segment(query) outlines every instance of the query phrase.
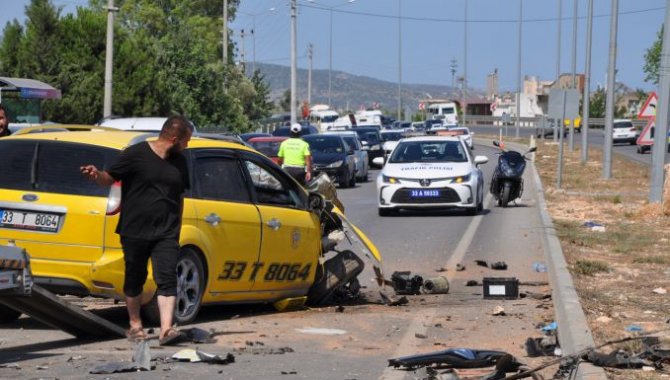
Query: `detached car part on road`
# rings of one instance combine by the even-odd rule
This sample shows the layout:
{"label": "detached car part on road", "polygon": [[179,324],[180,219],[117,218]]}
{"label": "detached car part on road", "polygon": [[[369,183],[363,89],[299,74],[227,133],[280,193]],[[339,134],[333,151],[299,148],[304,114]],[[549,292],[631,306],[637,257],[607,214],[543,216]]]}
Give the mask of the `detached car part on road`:
{"label": "detached car part on road", "polygon": [[[267,157],[238,143],[194,138],[185,152],[189,167],[191,187],[185,198],[180,240],[181,252],[177,263],[178,287],[176,322],[181,324],[194,320],[202,304],[229,303],[269,303],[288,298],[304,297],[326,280],[321,262],[326,259],[345,261],[328,238],[329,233],[342,227],[358,243],[358,252],[381,260],[376,248],[361,231],[346,222],[345,216],[316,193],[310,194]],[[13,241],[31,255],[31,263],[35,283],[55,293],[123,299],[124,262],[119,236],[115,233],[120,203],[120,183],[108,188],[101,188],[81,176],[78,169],[85,164],[93,164],[100,168],[109,168],[123,148],[156,136],[132,132],[78,131],[27,134],[0,139],[0,148],[5,158],[0,163],[0,245]],[[143,295],[145,317],[155,323],[158,319],[155,297],[155,284],[150,273]],[[351,273],[339,273],[340,277],[351,280]],[[324,300],[313,294],[311,301],[317,303]],[[332,286],[342,286],[346,283],[331,281]],[[328,296],[331,289],[320,293],[322,298]],[[8,310],[0,306],[0,314]]]}
{"label": "detached car part on road", "polygon": [[486,156],[473,156],[468,146],[460,137],[450,136],[424,136],[404,139],[399,142],[387,161],[377,179],[378,211],[380,216],[390,215],[401,209],[418,209],[461,208],[474,215],[483,209],[484,185],[483,174],[478,166],[489,161]]}

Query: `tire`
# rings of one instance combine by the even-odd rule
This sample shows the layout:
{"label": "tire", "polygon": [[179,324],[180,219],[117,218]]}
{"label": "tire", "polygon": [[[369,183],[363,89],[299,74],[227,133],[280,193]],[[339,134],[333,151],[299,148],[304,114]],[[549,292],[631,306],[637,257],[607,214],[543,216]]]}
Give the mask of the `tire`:
{"label": "tire", "polygon": [[[478,202],[476,207],[476,211],[479,212],[483,211],[483,195],[482,196],[479,202]],[[480,194],[483,194],[483,188],[481,189],[480,190]]]}
{"label": "tire", "polygon": [[470,208],[466,208],[466,214],[469,216],[473,216],[477,215],[478,211],[478,207],[468,207]]}
{"label": "tire", "polygon": [[[174,323],[181,325],[187,324],[194,321],[201,307],[205,284],[205,275],[204,266],[199,255],[191,249],[184,249],[180,254],[177,264],[178,287],[174,315]],[[160,316],[156,294],[150,302],[142,307],[142,312],[146,321],[153,325],[160,325]]]}
{"label": "tire", "polygon": [[637,145],[636,142],[636,140],[632,140],[628,143],[630,143],[630,145]]}
{"label": "tire", "polygon": [[344,178],[338,178],[339,186],[341,188],[346,188],[350,186],[350,174],[348,170],[346,171],[342,177]]}
{"label": "tire", "polygon": [[355,172],[352,172],[351,177],[349,181],[349,187],[356,187],[356,177]]}
{"label": "tire", "polygon": [[22,313],[4,305],[0,305],[0,324],[4,324],[11,323],[15,321],[20,317]]}
{"label": "tire", "polygon": [[317,266],[317,270],[314,284],[310,288],[307,295],[309,304],[314,305],[323,305],[328,302],[332,294],[340,287],[345,285],[356,278],[364,270],[364,262],[353,252],[349,250],[345,250],[328,260],[321,266]]}
{"label": "tire", "polygon": [[502,187],[500,200],[499,202],[503,208],[506,208],[511,200],[510,198],[511,196],[512,187],[511,183],[507,182]]}

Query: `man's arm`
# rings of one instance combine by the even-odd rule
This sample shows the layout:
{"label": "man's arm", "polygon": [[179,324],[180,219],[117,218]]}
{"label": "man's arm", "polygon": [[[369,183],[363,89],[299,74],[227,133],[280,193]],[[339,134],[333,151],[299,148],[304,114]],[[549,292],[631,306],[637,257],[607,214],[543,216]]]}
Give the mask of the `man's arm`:
{"label": "man's arm", "polygon": [[313,156],[309,155],[305,157],[306,167],[306,174],[305,178],[306,182],[309,182],[311,180],[312,172],[312,157]]}
{"label": "man's arm", "polygon": [[105,171],[101,171],[97,169],[94,165],[88,165],[80,167],[80,172],[90,180],[95,182],[98,185],[104,187],[111,186],[115,182],[114,178]]}

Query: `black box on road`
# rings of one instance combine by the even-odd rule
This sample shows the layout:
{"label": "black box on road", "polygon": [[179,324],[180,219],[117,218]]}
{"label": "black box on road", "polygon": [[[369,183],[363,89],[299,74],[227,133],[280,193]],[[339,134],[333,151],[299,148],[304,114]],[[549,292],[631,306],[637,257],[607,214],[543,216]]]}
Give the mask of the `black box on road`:
{"label": "black box on road", "polygon": [[517,278],[513,278],[483,277],[484,299],[502,299],[511,300],[519,298],[519,282]]}

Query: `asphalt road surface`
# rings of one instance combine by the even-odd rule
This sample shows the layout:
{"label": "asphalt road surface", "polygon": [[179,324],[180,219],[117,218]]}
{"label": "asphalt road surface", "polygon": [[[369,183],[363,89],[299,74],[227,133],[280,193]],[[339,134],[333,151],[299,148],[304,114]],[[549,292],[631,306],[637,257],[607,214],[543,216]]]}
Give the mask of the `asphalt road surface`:
{"label": "asphalt road surface", "polygon": [[[139,379],[177,378],[272,379],[397,379],[422,378],[421,374],[387,367],[387,360],[398,356],[430,352],[451,348],[495,349],[511,353],[527,364],[539,364],[543,358],[526,358],[523,344],[527,338],[542,336],[536,326],[553,321],[553,302],[526,298],[511,300],[484,300],[481,286],[465,287],[466,280],[482,281],[483,277],[515,277],[524,282],[547,282],[547,273],[533,271],[534,262],[544,263],[544,231],[540,228],[533,181],[527,170],[524,196],[509,208],[496,208],[487,192],[483,212],[473,217],[457,210],[434,212],[405,212],[393,217],[378,217],[374,181],[337,191],[346,206],[346,215],[377,244],[384,258],[383,270],[388,279],[394,271],[409,271],[425,278],[446,275],[451,285],[449,294],[408,296],[408,305],[393,307],[383,304],[369,264],[362,276],[363,294],[362,299],[335,306],[280,313],[267,306],[216,306],[204,308],[193,326],[215,332],[216,343],[206,344],[185,343],[180,347],[157,347],[157,340],[149,340],[156,370],[131,375]],[[123,339],[98,342],[79,342],[62,332],[45,327],[28,317],[22,317],[18,322],[0,327],[0,378],[127,378],[130,374],[92,375],[88,372],[96,366],[114,361],[130,361],[135,346]],[[222,355],[233,353],[237,361],[227,365],[210,365],[202,363],[167,363],[159,358],[168,357],[183,348],[196,348],[209,353]],[[87,300],[78,302],[123,327],[128,323],[124,307],[105,300]],[[486,179],[485,190],[496,160],[495,149],[476,145],[475,154],[487,155],[490,162],[482,166]],[[492,262],[503,261],[509,266],[506,271],[498,271],[476,265],[474,259]],[[549,286],[521,286],[521,291],[551,294]],[[492,316],[495,306],[504,307],[505,316]],[[466,266],[464,271],[454,271],[457,262]],[[393,288],[383,288],[385,294],[394,296]],[[437,272],[442,267],[448,268],[447,272]]]}

